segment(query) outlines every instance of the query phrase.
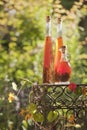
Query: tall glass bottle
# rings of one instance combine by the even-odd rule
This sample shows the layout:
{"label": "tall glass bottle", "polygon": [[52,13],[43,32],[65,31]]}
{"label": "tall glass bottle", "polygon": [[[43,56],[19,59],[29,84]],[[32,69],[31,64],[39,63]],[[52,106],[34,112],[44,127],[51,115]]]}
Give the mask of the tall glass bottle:
{"label": "tall glass bottle", "polygon": [[57,23],[57,36],[56,49],[55,55],[54,68],[54,80],[55,82],[59,82],[60,80],[60,78],[57,71],[60,63],[61,55],[60,49],[63,45],[62,31],[62,25],[61,18],[58,18]]}
{"label": "tall glass bottle", "polygon": [[43,68],[43,83],[50,83],[51,81],[51,75],[52,77],[51,73],[51,69],[52,55],[52,43],[51,30],[51,21],[50,16],[47,16],[46,19],[46,33],[44,47],[44,55]]}

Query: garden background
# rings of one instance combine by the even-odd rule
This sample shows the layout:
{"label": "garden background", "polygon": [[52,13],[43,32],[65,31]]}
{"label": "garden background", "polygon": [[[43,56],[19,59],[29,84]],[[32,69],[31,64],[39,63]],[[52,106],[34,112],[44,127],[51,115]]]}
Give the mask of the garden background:
{"label": "garden background", "polygon": [[[53,37],[56,41],[56,32],[55,34],[56,26],[56,18],[61,16],[63,21],[63,40],[65,44],[66,45],[67,45],[70,56],[70,62],[73,70],[72,75],[70,80],[71,82],[87,84],[87,1],[85,0],[0,0],[0,130],[11,130],[16,129],[14,130],[19,130],[17,122],[17,119],[20,123],[19,118],[14,113],[14,109],[12,108],[16,105],[14,104],[10,104],[8,100],[9,92],[15,90],[20,90],[24,87],[25,88],[31,88],[32,84],[36,82],[40,83],[41,84],[42,83],[43,63],[43,51],[45,35],[45,19],[46,15],[51,15],[52,19],[53,29]],[[11,123],[15,124],[14,128],[12,127],[11,129]],[[24,100],[22,105],[26,106],[26,101],[24,102]],[[23,100],[26,97],[22,95]],[[18,107],[18,104],[15,106]],[[27,90],[25,90],[26,94]]]}

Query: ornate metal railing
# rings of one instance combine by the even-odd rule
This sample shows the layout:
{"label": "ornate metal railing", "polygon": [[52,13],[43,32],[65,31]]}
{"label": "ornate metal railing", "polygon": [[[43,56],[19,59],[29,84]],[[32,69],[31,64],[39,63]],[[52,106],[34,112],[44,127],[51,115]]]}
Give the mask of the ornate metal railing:
{"label": "ornate metal railing", "polygon": [[[52,130],[76,130],[78,127],[78,130],[87,130],[87,84],[77,84],[77,91],[73,92],[68,89],[69,84],[44,84],[40,85],[38,84],[34,84],[32,88],[32,93],[33,93],[31,97],[30,98],[30,102],[37,104],[38,108],[38,110],[42,112],[46,117],[49,111],[56,111],[58,114],[56,121],[53,123],[55,124]],[[42,125],[45,126],[50,124],[46,122],[45,122],[46,123]]]}

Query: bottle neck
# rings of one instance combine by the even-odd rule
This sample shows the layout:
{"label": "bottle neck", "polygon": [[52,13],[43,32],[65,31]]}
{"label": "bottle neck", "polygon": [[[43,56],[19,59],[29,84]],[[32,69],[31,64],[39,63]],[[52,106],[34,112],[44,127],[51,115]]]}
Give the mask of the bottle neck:
{"label": "bottle neck", "polygon": [[61,52],[61,61],[65,61],[68,62],[67,53],[68,52],[63,52],[65,53]]}
{"label": "bottle neck", "polygon": [[62,37],[62,22],[61,22],[57,24],[57,38]]}
{"label": "bottle neck", "polygon": [[51,27],[51,21],[47,22],[46,23],[46,36],[51,36],[52,32]]}

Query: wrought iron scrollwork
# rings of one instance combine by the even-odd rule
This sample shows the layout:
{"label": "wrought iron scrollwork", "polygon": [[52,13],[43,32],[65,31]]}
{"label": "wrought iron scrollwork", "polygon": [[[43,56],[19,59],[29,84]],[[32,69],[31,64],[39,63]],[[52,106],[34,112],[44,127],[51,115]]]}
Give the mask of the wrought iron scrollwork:
{"label": "wrought iron scrollwork", "polygon": [[[55,130],[75,130],[77,128],[83,128],[83,130],[86,130],[87,128],[87,97],[86,93],[85,95],[81,93],[79,94],[74,93],[68,90],[67,84],[46,84],[38,85],[38,84],[33,86],[33,99],[32,101],[37,104],[39,111],[40,111],[46,115],[48,111],[57,111],[58,114],[56,126]],[[85,88],[87,91],[87,85],[81,84],[77,84],[78,87]],[[73,121],[70,121],[69,118],[74,118]],[[73,117],[70,117],[71,116]]]}

